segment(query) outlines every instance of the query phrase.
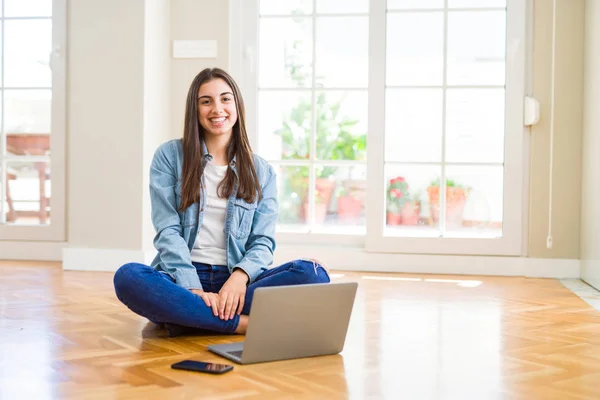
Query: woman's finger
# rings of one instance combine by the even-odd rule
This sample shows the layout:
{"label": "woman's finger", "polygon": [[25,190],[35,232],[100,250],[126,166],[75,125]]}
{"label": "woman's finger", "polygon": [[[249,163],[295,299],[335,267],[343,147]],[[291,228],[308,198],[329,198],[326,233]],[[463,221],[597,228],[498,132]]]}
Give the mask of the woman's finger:
{"label": "woman's finger", "polygon": [[240,299],[240,295],[237,293],[236,293],[231,304],[227,310],[228,319],[233,319],[233,317],[235,314],[235,310],[237,307]]}
{"label": "woman's finger", "polygon": [[232,292],[232,294],[229,294],[229,295],[226,302],[223,314],[224,315],[224,319],[227,320],[229,319],[230,312],[232,301],[233,303],[234,297],[235,296]]}
{"label": "woman's finger", "polygon": [[219,307],[218,297],[211,293],[210,295],[213,313],[216,316],[218,316],[218,305]]}
{"label": "woman's finger", "polygon": [[221,293],[219,301],[219,315],[221,319],[224,319],[225,317],[225,311],[226,303],[228,299],[230,293],[224,292],[222,293]]}
{"label": "woman's finger", "polygon": [[200,296],[208,307],[211,307],[211,302],[209,296],[208,297],[205,293],[201,295]]}
{"label": "woman's finger", "polygon": [[245,297],[242,293],[242,295],[240,295],[238,308],[237,310],[237,314],[240,316],[244,306],[244,301]]}

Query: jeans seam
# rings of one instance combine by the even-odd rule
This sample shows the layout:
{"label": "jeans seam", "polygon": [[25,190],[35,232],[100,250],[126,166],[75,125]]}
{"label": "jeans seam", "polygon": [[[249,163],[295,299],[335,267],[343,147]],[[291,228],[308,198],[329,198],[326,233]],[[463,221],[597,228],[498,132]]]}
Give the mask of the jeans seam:
{"label": "jeans seam", "polygon": [[318,274],[318,272],[317,267],[321,267],[329,279],[329,275],[327,271],[321,264],[316,262],[315,260],[308,258],[303,258],[300,260],[307,262],[311,262],[313,265],[314,271],[317,276]]}

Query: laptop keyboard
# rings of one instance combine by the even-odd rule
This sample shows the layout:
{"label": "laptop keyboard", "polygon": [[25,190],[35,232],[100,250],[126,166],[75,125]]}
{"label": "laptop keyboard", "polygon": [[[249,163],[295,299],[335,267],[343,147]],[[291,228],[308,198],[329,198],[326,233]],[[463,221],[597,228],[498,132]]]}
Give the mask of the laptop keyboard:
{"label": "laptop keyboard", "polygon": [[242,354],[242,351],[231,351],[227,352],[228,354],[241,358]]}

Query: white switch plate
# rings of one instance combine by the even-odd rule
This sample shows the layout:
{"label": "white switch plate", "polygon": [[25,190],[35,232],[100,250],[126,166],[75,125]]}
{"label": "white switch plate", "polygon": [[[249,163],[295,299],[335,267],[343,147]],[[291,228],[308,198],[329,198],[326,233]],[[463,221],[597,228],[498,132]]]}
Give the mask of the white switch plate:
{"label": "white switch plate", "polygon": [[217,58],[217,40],[173,40],[173,58]]}

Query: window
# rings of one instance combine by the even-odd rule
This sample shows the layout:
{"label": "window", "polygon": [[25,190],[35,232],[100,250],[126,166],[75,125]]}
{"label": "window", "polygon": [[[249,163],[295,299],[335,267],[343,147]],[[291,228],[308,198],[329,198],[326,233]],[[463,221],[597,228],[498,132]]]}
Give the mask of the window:
{"label": "window", "polygon": [[517,0],[355,0],[342,2],[330,0],[299,0],[293,1],[257,0],[231,5],[241,22],[239,32],[232,35],[232,67],[242,86],[247,105],[249,131],[259,133],[253,138],[254,150],[277,167],[280,210],[278,231],[283,239],[325,242],[364,242],[368,251],[469,254],[521,254],[523,177],[522,108],[524,92],[525,3]]}
{"label": "window", "polygon": [[64,85],[65,15],[66,5],[64,1],[40,0],[25,2],[18,0],[3,0],[0,12],[0,38],[2,53],[0,64],[0,200],[0,239],[64,240]]}

